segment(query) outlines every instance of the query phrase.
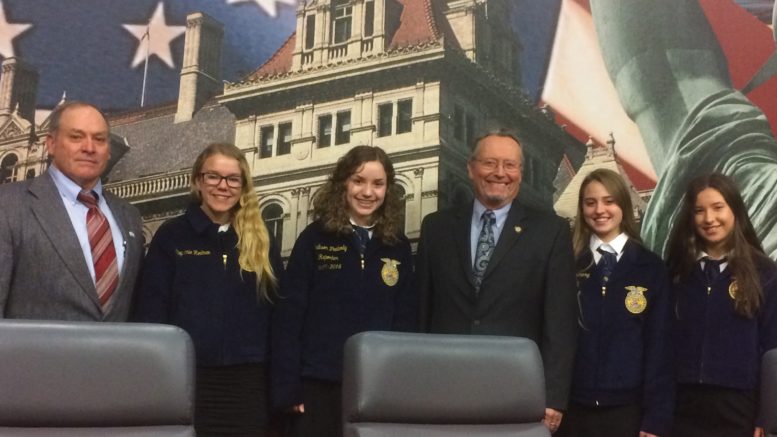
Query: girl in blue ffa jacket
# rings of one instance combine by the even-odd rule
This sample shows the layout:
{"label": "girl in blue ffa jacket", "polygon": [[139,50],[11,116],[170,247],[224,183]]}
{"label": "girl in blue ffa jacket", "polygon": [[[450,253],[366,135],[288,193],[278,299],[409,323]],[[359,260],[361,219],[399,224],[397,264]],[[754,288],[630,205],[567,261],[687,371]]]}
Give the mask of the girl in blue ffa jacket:
{"label": "girl in blue ffa jacket", "polygon": [[670,428],[674,394],[670,342],[671,308],[666,270],[660,258],[642,246],[634,216],[629,190],[620,175],[610,170],[599,169],[590,173],[582,182],[573,240],[578,268],[580,332],[571,392],[571,401],[558,433],[563,436],[586,437],[601,436],[624,437],[667,436]]}
{"label": "girl in blue ffa jacket", "polygon": [[673,332],[676,349],[677,406],[674,418],[673,435],[683,437],[706,436],[744,437],[763,436],[763,429],[758,426],[757,415],[760,363],[764,351],[777,347],[777,267],[765,256],[750,220],[742,198],[734,182],[724,175],[712,174],[698,177],[690,182],[669,240],[668,260],[675,298],[675,320]]}
{"label": "girl in blue ffa jacket", "polygon": [[264,363],[269,362],[270,301],[276,286],[276,277],[283,269],[279,251],[272,243],[261,217],[249,167],[241,151],[230,144],[211,144],[201,153],[194,164],[191,179],[192,203],[183,215],[165,222],[153,237],[145,262],[141,284],[136,297],[135,320],[171,324],[182,327],[192,338],[196,354],[195,427],[198,436],[263,436],[267,433],[269,405]]}
{"label": "girl in blue ffa jacket", "polygon": [[294,414],[290,422],[290,435],[302,437],[341,437],[340,390],[343,347],[347,338],[359,332],[373,330],[415,330],[417,322],[417,299],[412,286],[412,262],[410,245],[401,231],[400,202],[393,166],[385,152],[378,147],[356,146],[339,160],[332,175],[315,197],[314,210],[316,220],[301,233],[294,247],[281,283],[281,293],[273,315],[272,400],[275,407]]}

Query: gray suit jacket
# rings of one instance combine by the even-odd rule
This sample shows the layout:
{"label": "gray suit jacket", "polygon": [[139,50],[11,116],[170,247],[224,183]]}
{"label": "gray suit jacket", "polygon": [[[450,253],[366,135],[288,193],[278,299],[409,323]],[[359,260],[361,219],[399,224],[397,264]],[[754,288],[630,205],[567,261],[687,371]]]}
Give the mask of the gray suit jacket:
{"label": "gray suit jacket", "polygon": [[126,321],[130,310],[131,300],[143,253],[143,236],[139,212],[127,202],[104,191],[105,198],[123,234],[125,255],[124,263],[112,302],[106,313],[101,310],[96,290],[74,229],[56,186],[48,172],[36,178],[17,183],[0,185],[0,318],[11,318],[72,320],[89,321]]}

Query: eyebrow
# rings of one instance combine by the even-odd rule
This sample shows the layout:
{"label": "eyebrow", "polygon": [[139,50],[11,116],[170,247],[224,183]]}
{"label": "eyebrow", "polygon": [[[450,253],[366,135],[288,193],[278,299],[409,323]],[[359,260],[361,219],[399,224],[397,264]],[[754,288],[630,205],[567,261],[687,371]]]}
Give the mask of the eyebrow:
{"label": "eyebrow", "polygon": [[239,173],[232,173],[225,175],[220,175],[222,174],[214,170],[208,170],[204,169],[203,168],[202,173],[210,173],[215,174],[221,176],[227,177],[236,176],[241,176],[241,174]]}

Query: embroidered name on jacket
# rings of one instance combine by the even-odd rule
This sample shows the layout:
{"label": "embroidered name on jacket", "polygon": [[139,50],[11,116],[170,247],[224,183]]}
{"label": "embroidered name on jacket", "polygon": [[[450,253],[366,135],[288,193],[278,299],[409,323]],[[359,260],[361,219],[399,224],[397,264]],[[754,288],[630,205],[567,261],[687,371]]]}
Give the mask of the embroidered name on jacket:
{"label": "embroidered name on jacket", "polygon": [[187,256],[206,256],[211,254],[211,250],[188,250],[190,249],[183,250],[178,250],[177,248],[175,252],[178,257]]}
{"label": "embroidered name on jacket", "polygon": [[342,262],[341,255],[347,252],[348,249],[346,245],[333,246],[317,244],[314,248],[316,253],[316,260],[317,270],[321,271],[330,270],[338,270],[342,269]]}

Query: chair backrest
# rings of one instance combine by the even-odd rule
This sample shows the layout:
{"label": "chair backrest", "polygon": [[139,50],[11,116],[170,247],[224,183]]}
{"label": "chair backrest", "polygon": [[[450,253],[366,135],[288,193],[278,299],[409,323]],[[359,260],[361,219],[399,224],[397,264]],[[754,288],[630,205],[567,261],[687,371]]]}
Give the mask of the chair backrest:
{"label": "chair backrest", "polygon": [[383,437],[403,435],[434,437],[551,436],[541,422],[545,406],[545,389],[543,369],[539,350],[534,342],[524,338],[484,336],[366,332],[350,337],[345,346],[343,385],[343,405],[344,437]]}
{"label": "chair backrest", "polygon": [[777,349],[772,349],[765,353],[762,360],[761,373],[761,389],[760,416],[764,421],[764,427],[767,436],[777,436]]}
{"label": "chair backrest", "polygon": [[179,328],[161,325],[122,323],[103,323],[0,320],[0,435],[25,437],[40,436],[92,436],[141,437],[194,436],[193,421],[194,395],[194,350],[189,336]]}

